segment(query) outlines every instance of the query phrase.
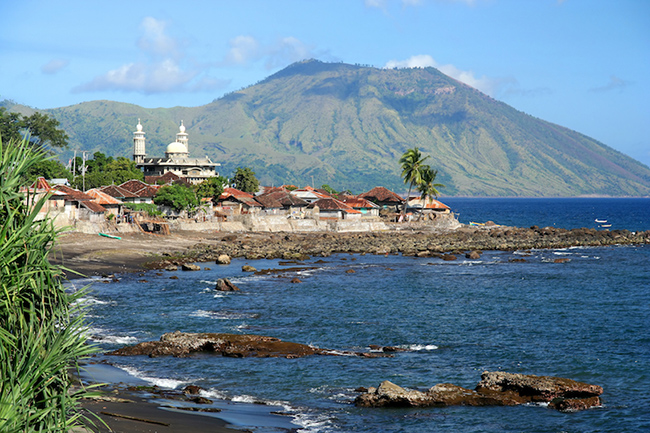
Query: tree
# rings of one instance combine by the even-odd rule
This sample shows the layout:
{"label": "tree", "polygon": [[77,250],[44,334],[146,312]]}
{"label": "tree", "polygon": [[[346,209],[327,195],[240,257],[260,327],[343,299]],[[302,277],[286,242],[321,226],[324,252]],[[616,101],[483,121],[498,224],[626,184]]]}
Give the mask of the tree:
{"label": "tree", "polygon": [[50,147],[63,148],[67,147],[68,136],[64,131],[58,128],[60,124],[57,120],[35,111],[31,116],[23,118],[23,127],[29,135],[31,143],[40,148],[46,148]]}
{"label": "tree", "polygon": [[43,114],[37,112],[28,117],[20,115],[19,113],[8,112],[5,107],[0,107],[0,137],[3,143],[7,143],[11,140],[17,142],[24,137],[29,137],[29,141],[33,147],[38,149],[59,148],[63,148],[67,147],[68,136],[63,130],[59,129],[59,122],[55,119]]}
{"label": "tree", "polygon": [[72,183],[74,187],[89,189],[114,184],[120,184],[132,179],[140,180],[144,180],[144,176],[141,170],[137,168],[135,162],[125,157],[118,157],[115,159],[107,156],[101,152],[95,152],[92,159],[85,162],[85,176],[82,172],[82,159],[78,157],[75,163],[76,169],[76,176]]}
{"label": "tree", "polygon": [[402,173],[401,175],[405,184],[409,184],[409,188],[407,197],[407,201],[403,209],[403,214],[405,214],[408,204],[408,200],[413,186],[419,186],[422,182],[422,177],[423,167],[430,168],[422,163],[430,156],[423,157],[417,146],[412,149],[408,149],[402,156],[399,161],[402,169]]}
{"label": "tree", "polygon": [[72,175],[61,162],[55,159],[44,159],[35,163],[27,169],[25,171],[25,180],[31,182],[35,181],[39,177],[43,177],[46,179],[62,178],[71,179]]}
{"label": "tree", "polygon": [[178,183],[161,187],[154,198],[154,203],[157,205],[169,206],[177,212],[186,211],[189,213],[195,212],[199,206],[199,201],[193,189],[185,184]]}
{"label": "tree", "polygon": [[22,116],[18,113],[8,112],[5,107],[0,107],[0,138],[3,143],[17,143],[21,141],[22,137],[21,131],[22,127]]}
{"label": "tree", "polygon": [[321,188],[329,193],[329,194],[334,195],[340,194],[330,186],[327,184],[323,184],[321,187]]}
{"label": "tree", "polygon": [[423,201],[423,208],[427,197],[430,199],[437,198],[440,194],[437,188],[441,187],[445,187],[445,185],[439,183],[435,183],[435,181],[438,171],[433,169],[428,166],[423,166],[421,173],[421,183],[418,185],[418,189],[421,194],[421,198]]}
{"label": "tree", "polygon": [[254,194],[259,190],[259,180],[255,177],[255,173],[249,168],[237,168],[234,176],[232,182],[235,188],[242,191]]}
{"label": "tree", "polygon": [[218,176],[207,179],[198,185],[197,184],[196,191],[198,198],[210,198],[213,204],[216,204],[219,198],[228,182],[226,178],[222,176]]}

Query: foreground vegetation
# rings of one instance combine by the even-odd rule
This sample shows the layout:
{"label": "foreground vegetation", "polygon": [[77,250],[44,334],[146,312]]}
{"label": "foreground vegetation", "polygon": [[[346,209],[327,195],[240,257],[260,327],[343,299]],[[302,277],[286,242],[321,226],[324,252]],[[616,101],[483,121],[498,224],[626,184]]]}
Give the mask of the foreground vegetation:
{"label": "foreground vegetation", "polygon": [[0,298],[0,432],[66,432],[82,420],[76,406],[80,399],[90,393],[85,389],[73,389],[70,370],[78,368],[80,360],[93,353],[94,349],[86,344],[85,326],[82,311],[76,305],[81,293],[69,294],[63,289],[61,270],[48,262],[58,232],[49,219],[37,220],[38,213],[46,201],[45,197],[35,202],[29,195],[26,203],[21,189],[25,173],[46,159],[43,152],[35,152],[25,139],[19,141],[14,139],[0,145],[0,171],[4,174],[0,179],[0,287],[2,291]]}

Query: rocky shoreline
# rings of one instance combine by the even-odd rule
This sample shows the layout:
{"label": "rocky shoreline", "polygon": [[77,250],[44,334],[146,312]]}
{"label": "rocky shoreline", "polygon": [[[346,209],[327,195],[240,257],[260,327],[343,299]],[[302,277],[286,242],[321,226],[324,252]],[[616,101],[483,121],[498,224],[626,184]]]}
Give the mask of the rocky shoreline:
{"label": "rocky shoreline", "polygon": [[468,406],[511,406],[534,403],[544,403],[557,410],[567,412],[582,410],[601,405],[600,395],[604,392],[602,387],[559,377],[527,375],[503,372],[483,372],[481,380],[473,391],[453,384],[438,384],[425,391],[404,389],[388,381],[384,381],[376,388],[369,388],[355,399],[355,405],[361,407],[438,407],[463,405]]}
{"label": "rocky shoreline", "polygon": [[182,254],[173,256],[169,252],[147,264],[148,268],[159,269],[188,262],[215,262],[220,255],[251,259],[276,259],[295,260],[307,256],[318,256],[325,257],[335,253],[382,254],[398,254],[423,257],[438,257],[454,261],[455,255],[462,254],[471,259],[477,259],[483,250],[500,250],[504,251],[592,246],[650,244],[650,231],[640,232],[631,232],[627,230],[599,230],[583,228],[569,230],[550,227],[540,228],[534,226],[530,228],[504,227],[498,226],[490,229],[469,227],[464,227],[451,231],[438,232],[407,230],[380,232],[346,233],[298,233],[284,234],[254,233],[224,234],[205,242],[197,243]]}

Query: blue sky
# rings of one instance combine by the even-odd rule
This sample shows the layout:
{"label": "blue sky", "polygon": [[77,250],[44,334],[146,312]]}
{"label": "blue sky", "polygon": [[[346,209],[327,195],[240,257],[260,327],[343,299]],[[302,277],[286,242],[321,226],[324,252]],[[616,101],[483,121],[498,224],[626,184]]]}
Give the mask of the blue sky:
{"label": "blue sky", "polygon": [[577,130],[650,166],[650,1],[638,0],[218,0],[155,1],[25,0],[0,2],[0,99],[8,99],[37,108],[54,108],[102,98],[149,107],[195,106],[206,104],[228,92],[251,85],[294,62],[307,58],[384,67],[432,66],[528,114]]}

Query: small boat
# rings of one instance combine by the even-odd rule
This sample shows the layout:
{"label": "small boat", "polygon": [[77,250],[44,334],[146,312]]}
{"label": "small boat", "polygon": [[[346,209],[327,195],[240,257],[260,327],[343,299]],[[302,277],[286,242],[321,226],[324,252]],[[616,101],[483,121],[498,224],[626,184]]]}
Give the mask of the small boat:
{"label": "small boat", "polygon": [[102,233],[97,233],[101,236],[109,238],[121,240],[121,237],[113,235]]}
{"label": "small boat", "polygon": [[607,220],[605,219],[595,219],[595,222],[599,224],[606,223],[607,223]]}
{"label": "small boat", "polygon": [[603,228],[608,228],[612,227],[612,224],[602,224],[598,227]]}
{"label": "small boat", "polygon": [[474,222],[470,222],[469,225],[472,226],[485,226],[485,224],[483,223]]}

